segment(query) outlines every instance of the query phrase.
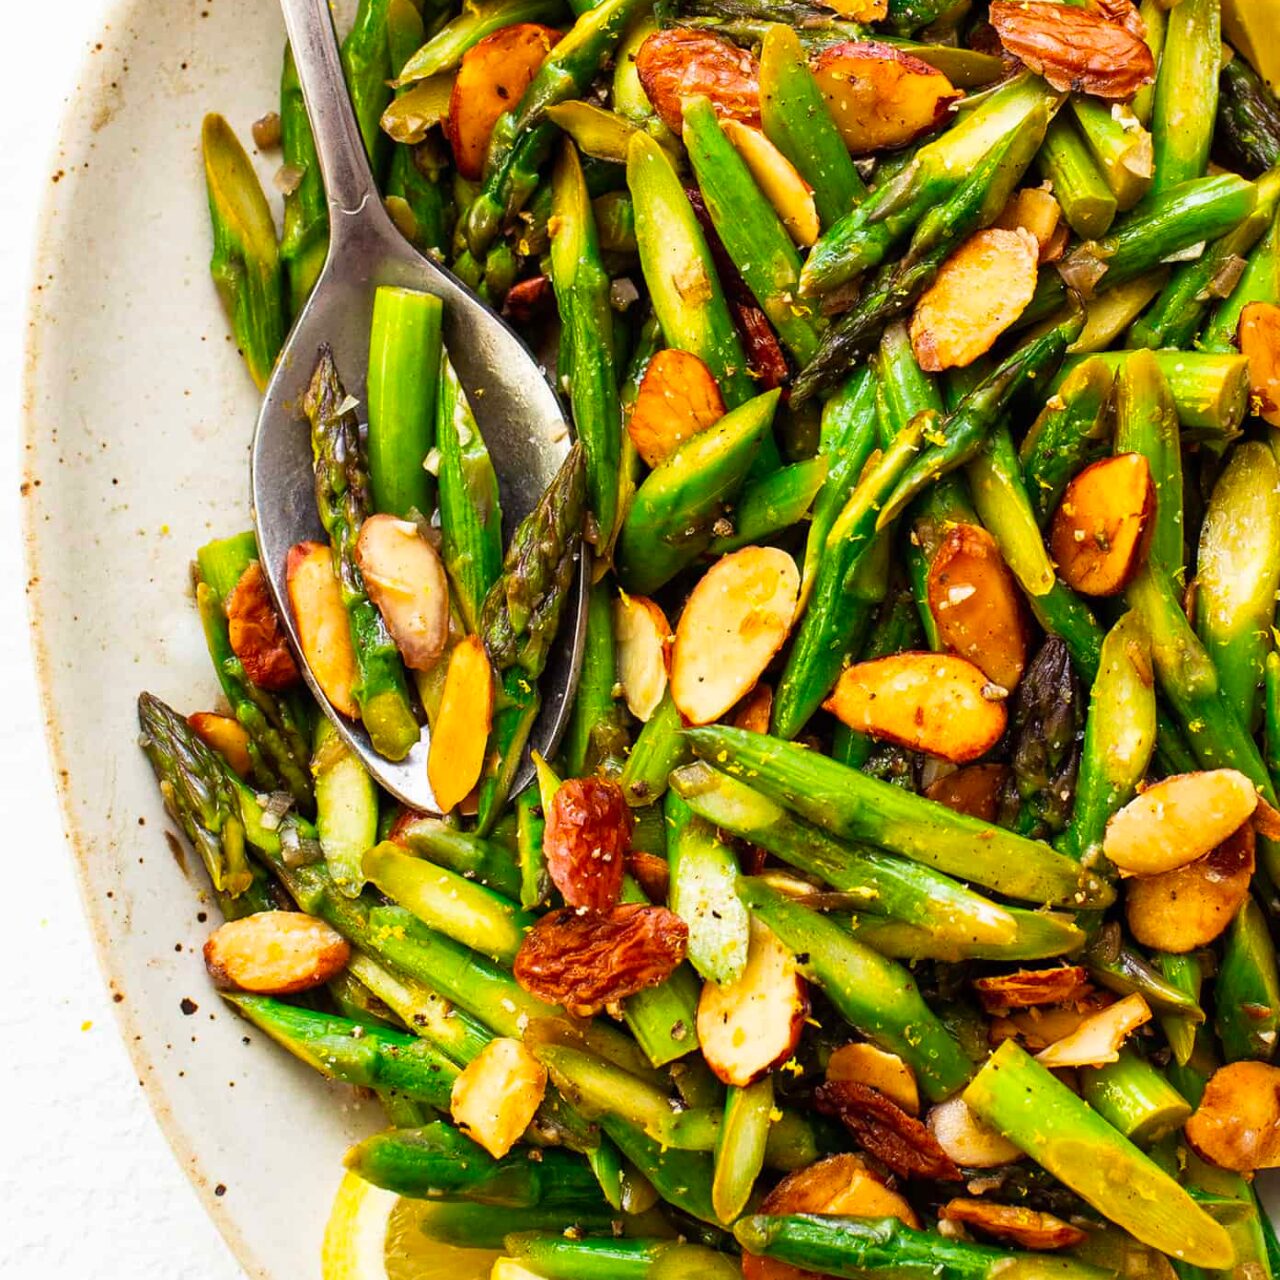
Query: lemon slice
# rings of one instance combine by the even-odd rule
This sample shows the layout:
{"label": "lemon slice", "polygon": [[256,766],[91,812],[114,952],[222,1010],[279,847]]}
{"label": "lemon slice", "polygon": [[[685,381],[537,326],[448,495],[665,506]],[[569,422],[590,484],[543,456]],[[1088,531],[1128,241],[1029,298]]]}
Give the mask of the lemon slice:
{"label": "lemon slice", "polygon": [[349,1171],[343,1178],[333,1204],[322,1247],[322,1280],[486,1280],[499,1254],[491,1251],[462,1249],[430,1240],[421,1228],[434,1206],[429,1202],[404,1199],[374,1186]]}

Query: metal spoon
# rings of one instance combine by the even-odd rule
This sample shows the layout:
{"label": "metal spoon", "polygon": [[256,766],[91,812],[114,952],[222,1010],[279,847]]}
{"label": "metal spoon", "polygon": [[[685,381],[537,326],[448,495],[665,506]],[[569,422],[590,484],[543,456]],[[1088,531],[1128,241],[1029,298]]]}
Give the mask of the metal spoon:
{"label": "metal spoon", "polygon": [[[540,366],[512,330],[448,272],[415,251],[388,217],[370,170],[345,85],[327,0],[280,0],[314,137],[330,213],[330,247],[322,273],[282,352],[264,398],[251,450],[251,494],[262,566],[296,653],[302,650],[284,579],[287,553],[299,541],[325,538],[316,511],[310,441],[299,408],[322,342],[330,344],[348,392],[363,402],[374,292],[382,284],[434,293],[444,301],[444,339],[496,467],[507,534],[533,507],[569,450],[571,439],[564,413]],[[363,726],[336,713],[303,660],[304,679],[343,739],[385,789],[416,810],[438,812],[427,777],[428,728],[405,760],[392,763],[376,753]],[[586,612],[586,574],[580,570],[559,653],[542,679],[543,707],[532,736],[543,755],[551,755],[562,732],[579,671]],[[516,790],[533,776],[527,759],[516,776]]]}

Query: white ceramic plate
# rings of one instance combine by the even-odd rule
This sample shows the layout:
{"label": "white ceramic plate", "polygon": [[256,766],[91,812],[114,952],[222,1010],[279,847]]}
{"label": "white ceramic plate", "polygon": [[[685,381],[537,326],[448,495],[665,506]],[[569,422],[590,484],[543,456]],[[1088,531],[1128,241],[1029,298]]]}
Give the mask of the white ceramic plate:
{"label": "white ceramic plate", "polygon": [[[270,1047],[226,1011],[205,978],[199,950],[210,927],[200,919],[203,871],[173,851],[153,775],[136,745],[135,697],[146,687],[186,712],[214,704],[215,687],[188,586],[188,562],[201,542],[248,527],[248,447],[258,399],[228,335],[207,270],[209,235],[198,144],[202,113],[219,109],[246,141],[252,121],[274,107],[284,32],[273,0],[126,0],[117,4],[87,65],[65,124],[38,260],[28,361],[27,522],[36,652],[61,798],[100,959],[118,1001],[123,1032],[158,1119],[216,1223],[251,1276],[287,1280],[318,1275],[323,1227],[349,1142],[378,1123],[378,1114]],[[261,170],[268,179],[279,159],[271,156]]]}

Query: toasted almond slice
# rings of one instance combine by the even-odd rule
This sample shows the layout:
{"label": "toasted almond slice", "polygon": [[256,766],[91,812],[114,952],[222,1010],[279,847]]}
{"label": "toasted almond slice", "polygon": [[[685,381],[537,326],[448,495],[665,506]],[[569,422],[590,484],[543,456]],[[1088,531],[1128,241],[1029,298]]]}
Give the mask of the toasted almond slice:
{"label": "toasted almond slice", "polygon": [[1235,770],[1221,769],[1172,776],[1148,788],[1114,815],[1107,825],[1104,841],[1104,855],[1126,875],[1149,876],[1171,871],[1203,858],[1251,818],[1257,804],[1257,794],[1247,776]]}
{"label": "toasted almond slice", "polygon": [[947,531],[933,557],[927,580],[928,600],[942,644],[977,665],[993,683],[1009,691],[1016,687],[1026,666],[1028,626],[1022,595],[992,536],[980,526],[960,523]]}
{"label": "toasted almond slice", "polygon": [[1106,597],[1120,594],[1141,568],[1147,553],[1154,524],[1156,494],[1147,459],[1139,453],[1127,453],[1100,460],[1085,468],[1068,484],[1052,521],[1049,544],[1064,582],[1082,594]]}
{"label": "toasted almond slice", "polygon": [[437,665],[449,636],[449,592],[446,574],[438,552],[422,535],[417,525],[382,512],[368,517],[361,526],[356,548],[356,558],[369,596],[378,609],[408,668],[426,672]]}
{"label": "toasted almond slice", "polygon": [[932,1107],[925,1117],[926,1126],[950,1159],[963,1168],[995,1168],[1021,1160],[1023,1153],[973,1112],[958,1095]]}
{"label": "toasted almond slice", "polygon": [[1242,311],[1238,331],[1238,342],[1241,352],[1248,358],[1253,410],[1271,426],[1280,426],[1280,307],[1270,302],[1255,302],[1247,305]]}
{"label": "toasted almond slice", "polygon": [[1209,1080],[1197,1109],[1185,1125],[1186,1139],[1202,1157],[1223,1168],[1248,1173],[1261,1169],[1280,1167],[1280,1069],[1258,1061],[1239,1061],[1218,1069]]}
{"label": "toasted almond slice", "polygon": [[854,1042],[843,1046],[833,1052],[827,1064],[825,1079],[853,1081],[875,1089],[889,1098],[911,1116],[919,1116],[920,1100],[917,1082],[911,1068],[897,1055],[866,1042]]}
{"label": "toasted almond slice", "polygon": [[1004,733],[1008,717],[1002,696],[993,696],[989,680],[975,665],[956,655],[909,652],[860,663],[846,669],[824,707],[852,729],[961,764],[973,760],[990,750]]}
{"label": "toasted almond slice", "polygon": [[1126,918],[1136,942],[1163,952],[1181,954],[1209,946],[1226,930],[1249,895],[1250,884],[1255,865],[1255,837],[1253,827],[1247,822],[1205,857],[1170,872],[1126,881],[1125,895]]}
{"label": "toasted almond slice", "polygon": [[1009,766],[997,764],[979,764],[966,766],[944,775],[928,786],[925,792],[926,797],[955,811],[995,823],[999,813],[1001,794],[1010,775]]}
{"label": "toasted almond slice", "polygon": [[807,983],[799,973],[794,956],[763,923],[751,920],[748,959],[742,975],[736,982],[720,985],[708,982],[703,987],[697,1010],[697,1031],[703,1055],[712,1072],[724,1083],[745,1088],[791,1057],[798,1044],[809,1009]]}
{"label": "toasted almond slice", "polygon": [[330,548],[321,542],[304,542],[290,548],[286,565],[287,589],[302,651],[312,675],[329,701],[340,714],[353,719],[359,714],[353,692],[357,671],[348,619],[333,566]]}
{"label": "toasted almond slice", "polygon": [[723,557],[706,573],[689,596],[678,624],[672,659],[670,688],[675,704],[688,721],[697,726],[713,722],[734,706],[754,685],[787,638],[794,616],[799,590],[799,572],[791,556],[778,548],[748,547]]}
{"label": "toasted almond slice", "polygon": [[628,708],[641,722],[647,722],[661,701],[667,688],[669,655],[672,641],[670,626],[661,608],[649,598],[620,593],[613,607],[617,673]]}
{"label": "toasted almond slice", "polygon": [[731,723],[736,727],[763,734],[768,733],[771,718],[773,699],[773,690],[766,682],[759,682],[741,701],[735,709]]}
{"label": "toasted almond slice", "polygon": [[490,664],[482,642],[477,636],[466,636],[456,645],[451,654],[445,686],[430,743],[428,758],[428,777],[437,805],[446,814],[460,804],[476,786],[483,768],[493,709],[493,679]]}
{"label": "toasted almond slice", "polygon": [[1093,992],[1069,1006],[1043,1006],[1017,1010],[993,1018],[990,1029],[990,1040],[995,1046],[1009,1038],[1019,1039],[1028,1051],[1038,1051],[1072,1035],[1093,1015],[1115,1003],[1115,997],[1105,992]]}
{"label": "toasted almond slice", "polygon": [[203,951],[206,968],[216,985],[262,994],[283,995],[304,991],[329,981],[344,969],[351,953],[347,941],[322,920],[299,912],[265,911],[220,925],[207,939]]}
{"label": "toasted almond slice", "polygon": [[1072,1247],[1089,1238],[1084,1230],[1048,1213],[1021,1206],[1000,1204],[980,1199],[956,1198],[939,1209],[939,1218],[944,1221],[958,1222],[975,1227],[982,1233],[1032,1250],[1049,1250]]}
{"label": "toasted almond slice", "polygon": [[731,118],[722,121],[723,130],[743,159],[761,191],[767,198],[796,244],[807,247],[817,241],[821,228],[812,190],[792,164],[762,131]]}
{"label": "toasted almond slice", "polygon": [[1070,1035],[1056,1041],[1037,1055],[1037,1060],[1044,1066],[1053,1068],[1083,1066],[1097,1066],[1116,1061],[1121,1047],[1128,1035],[1151,1019],[1151,1011],[1142,995],[1135,993],[1120,1000],[1088,1018]]}
{"label": "toasted almond slice", "polygon": [[499,1037],[490,1041],[464,1069],[454,1082],[451,1095],[451,1115],[457,1125],[496,1159],[506,1156],[531,1123],[545,1095],[547,1083],[547,1070],[522,1042],[513,1038]]}
{"label": "toasted almond slice", "polygon": [[485,158],[494,126],[504,112],[514,109],[550,50],[560,38],[559,31],[538,23],[518,23],[503,27],[480,40],[464,54],[451,91],[446,129],[459,174],[472,181],[482,178]]}
{"label": "toasted almond slice", "polygon": [[1015,323],[1034,296],[1039,269],[1040,246],[1032,234],[1021,228],[1012,231],[993,229],[978,232],[958,248],[940,269],[934,282],[916,304],[910,328],[913,350],[922,368],[932,373],[968,366],[991,349],[1000,336]]}
{"label": "toasted almond slice", "polygon": [[646,367],[628,423],[628,434],[645,464],[652,468],[667,460],[682,442],[715,424],[725,414],[725,406],[715,379],[703,361],[694,354],[675,348],[667,348],[655,353]]}
{"label": "toasted almond slice", "polygon": [[637,77],[660,119],[678,138],[683,132],[683,101],[694,95],[707,96],[720,118],[733,117],[755,125],[760,122],[759,67],[753,54],[710,32],[670,26],[648,36],[634,56]]}
{"label": "toasted almond slice", "polygon": [[251,682],[265,689],[280,691],[298,682],[299,673],[279,619],[261,564],[255,560],[250,563],[225,601],[229,643]]}
{"label": "toasted almond slice", "polygon": [[987,1013],[1007,1013],[1010,1009],[1076,1003],[1092,992],[1084,967],[1060,965],[1040,970],[1021,970],[1013,973],[977,979],[973,984]]}
{"label": "toasted almond slice", "polygon": [[881,43],[849,41],[824,48],[812,64],[812,70],[846,146],[856,155],[904,146],[944,121],[952,103],[963,96],[941,72],[897,47]]}
{"label": "toasted almond slice", "polygon": [[1034,236],[1039,247],[1039,259],[1042,264],[1049,259],[1046,255],[1055,251],[1058,239],[1057,233],[1061,224],[1061,207],[1047,187],[1021,189],[1013,195],[993,227],[1004,230],[1024,229]]}
{"label": "toasted almond slice", "polygon": [[187,724],[207,746],[220,753],[236,773],[243,778],[248,777],[252,770],[248,733],[238,721],[231,717],[215,713],[197,712],[187,716]]}

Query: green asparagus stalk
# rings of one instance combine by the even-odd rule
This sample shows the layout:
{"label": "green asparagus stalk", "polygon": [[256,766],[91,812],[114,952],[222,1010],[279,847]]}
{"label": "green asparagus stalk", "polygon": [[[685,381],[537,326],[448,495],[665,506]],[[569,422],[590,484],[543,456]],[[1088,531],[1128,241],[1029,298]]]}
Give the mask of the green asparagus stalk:
{"label": "green asparagus stalk", "polygon": [[367,442],[372,509],[406,519],[429,516],[435,506],[434,485],[425,464],[434,443],[441,345],[442,302],[431,294],[383,286],[376,291],[371,328],[367,388],[369,420]]}
{"label": "green asparagus stalk", "polygon": [[[1142,0],[1139,10],[1139,15],[1145,28],[1145,39],[1158,72],[1167,36],[1167,13],[1161,0]],[[1133,113],[1144,127],[1149,127],[1154,110],[1156,87],[1154,82],[1141,87],[1131,103]]]}
{"label": "green asparagus stalk", "polygon": [[627,182],[633,200],[641,265],[653,306],[667,344],[698,356],[709,368],[729,409],[740,405],[755,395],[747,361],[721,288],[709,248],[671,160],[656,141],[640,133],[631,142],[627,166]]}
{"label": "green asparagus stalk", "polygon": [[626,589],[642,594],[651,594],[696,559],[712,540],[714,524],[742,484],[771,427],[780,395],[777,390],[763,393],[733,409],[711,427],[684,440],[670,457],[650,472],[637,491],[622,528],[618,546],[618,574]]}
{"label": "green asparagus stalk", "polygon": [[817,350],[819,339],[818,321],[811,308],[797,297],[801,263],[799,253],[777,213],[757,185],[743,158],[721,129],[711,100],[697,95],[684,100],[684,142],[709,215],[731,261],[736,266],[786,348],[801,363],[811,360]]}
{"label": "green asparagus stalk", "polygon": [[1215,486],[1202,522],[1197,569],[1196,628],[1218,674],[1222,695],[1246,730],[1256,730],[1261,718],[1261,694],[1265,661],[1273,648],[1272,633],[1276,609],[1276,594],[1280,587],[1280,468],[1271,450],[1263,444],[1247,442],[1236,448]]}
{"label": "green asparagus stalk", "polygon": [[580,776],[603,768],[615,774],[621,768],[629,742],[625,709],[616,696],[617,677],[613,623],[613,592],[604,580],[590,588],[582,667],[563,749],[566,772],[571,776]]}
{"label": "green asparagus stalk", "polygon": [[441,819],[415,816],[411,821],[396,824],[395,841],[417,857],[446,868],[469,880],[484,885],[507,898],[517,897],[520,886],[520,876],[508,850],[495,842],[462,830]]}
{"label": "green asparagus stalk", "polygon": [[1228,152],[1239,168],[1249,176],[1259,174],[1280,162],[1280,107],[1273,92],[1244,57],[1235,56],[1224,64],[1220,77],[1216,141]]}
{"label": "green asparagus stalk", "polygon": [[609,275],[602,260],[596,225],[576,149],[571,143],[564,143],[554,171],[551,253],[552,274],[562,325],[562,339],[569,353],[569,386],[575,426],[584,454],[588,506],[596,522],[595,540],[604,555],[612,545],[618,518],[620,446],[623,429],[614,358],[614,327]]}
{"label": "green asparagus stalk", "polygon": [[976,1113],[1102,1214],[1146,1244],[1191,1265],[1220,1269],[1232,1265],[1233,1251],[1228,1234],[1174,1180],[1013,1041],[1005,1041],[973,1079],[962,1096]]}
{"label": "green asparagus stalk", "polygon": [[618,1116],[605,1116],[601,1127],[627,1158],[648,1180],[668,1204],[698,1220],[717,1225],[719,1220],[712,1203],[713,1162],[710,1154],[666,1148],[648,1137],[641,1129]]}
{"label": "green asparagus stalk", "polygon": [[580,548],[586,498],[586,459],[582,443],[576,443],[538,502],[517,528],[505,554],[502,575],[490,588],[481,609],[479,629],[491,660],[498,670],[517,668],[533,681],[541,675],[554,642],[573,579]]}
{"label": "green asparagus stalk", "polygon": [[937,138],[923,146],[900,174],[829,228],[812,249],[801,274],[802,293],[824,294],[885,261],[895,244],[911,232],[927,212],[946,202],[990,150],[1025,122],[1057,100],[1051,89],[1038,77],[1025,76],[1014,79]]}
{"label": "green asparagus stalk", "polygon": [[517,827],[518,834],[519,896],[521,907],[526,910],[549,905],[551,894],[551,882],[546,867],[543,846],[544,820],[539,789],[534,782],[516,797]]}
{"label": "green asparagus stalk", "polygon": [[825,230],[848,213],[868,193],[811,74],[797,33],[790,27],[775,22],[765,30],[760,55],[761,114],[764,132],[795,167],[812,189],[821,225]]}
{"label": "green asparagus stalk", "polygon": [[995,904],[933,869],[862,846],[840,843],[820,828],[789,813],[785,808],[739,779],[699,761],[674,771],[670,785],[694,813],[713,826],[763,848],[797,870],[819,877],[838,892],[858,899],[858,910],[895,919],[958,941],[983,941],[996,945],[1011,942],[1016,934],[1015,920],[1009,909]]}
{"label": "green asparagus stalk", "polygon": [[1026,839],[864,775],[805,748],[747,731],[717,725],[687,730],[685,734],[695,754],[728,774],[747,778],[752,787],[839,838],[866,842],[1014,898],[1042,905],[1072,906],[1105,905],[1113,897],[1109,887],[1049,846]]}
{"label": "green asparagus stalk", "polygon": [[265,196],[246,153],[224,118],[212,113],[204,118],[201,139],[213,240],[210,272],[231,325],[234,338],[259,389],[264,390],[285,337],[284,296],[279,247],[272,217]]}
{"label": "green asparagus stalk", "polygon": [[1113,110],[1113,105],[1087,95],[1075,94],[1070,101],[1075,119],[1116,200],[1117,211],[1125,212],[1137,205],[1151,188],[1154,169],[1152,138],[1132,111]]}
{"label": "green asparagus stalk", "polygon": [[291,49],[285,46],[280,92],[281,154],[284,165],[300,175],[296,186],[284,196],[283,232],[280,245],[280,254],[287,285],[287,312],[296,318],[307,301],[326,260],[329,243],[328,207],[313,138]]}
{"label": "green asparagus stalk", "polygon": [[293,1006],[269,997],[241,994],[223,995],[244,1017],[296,1057],[328,1077],[350,1084],[389,1091],[447,1112],[452,1086],[458,1075],[458,1067],[427,1041],[389,1029],[367,1027],[351,1020]]}
{"label": "green asparagus stalk", "polygon": [[1118,207],[1116,198],[1092,151],[1073,121],[1065,113],[1058,116],[1050,125],[1038,158],[1040,172],[1050,184],[1068,225],[1084,241],[1096,240],[1106,235],[1115,219]]}
{"label": "green asparagus stalk", "polygon": [[1071,824],[1057,847],[1092,867],[1099,862],[1107,821],[1132,798],[1146,774],[1156,742],[1157,713],[1149,639],[1137,614],[1130,611],[1119,620],[1103,641],[1098,672],[1091,694]]}
{"label": "green asparagus stalk", "polygon": [[949,1096],[964,1084],[972,1072],[972,1063],[923,999],[908,971],[856,940],[828,918],[783,896],[760,879],[742,878],[738,890],[747,906],[796,954],[800,970],[819,985],[849,1024],[886,1050],[898,1054],[913,1070],[926,1096],[936,1101]]}
{"label": "green asparagus stalk", "polygon": [[1240,318],[1244,308],[1252,302],[1270,302],[1280,295],[1280,215],[1278,215],[1248,258],[1245,269],[1233,292],[1213,310],[1199,337],[1198,343],[1205,351],[1230,355],[1235,353]]}
{"label": "green asparagus stalk", "polygon": [[360,528],[370,509],[368,473],[365,466],[355,411],[345,407],[346,397],[329,347],[323,346],[303,406],[310,421],[317,505],[322,523],[331,541],[334,566],[348,616],[358,673],[354,696],[375,750],[390,760],[402,760],[418,741],[420,732],[410,699],[406,675],[397,649],[380,615],[368,597],[354,551]]}
{"label": "green asparagus stalk", "polygon": [[896,1218],[860,1218],[823,1215],[757,1216],[743,1218],[735,1227],[735,1236],[749,1254],[767,1257],[792,1268],[821,1269],[821,1274],[862,1280],[882,1274],[908,1280],[991,1280],[1008,1270],[1028,1280],[1101,1280],[1111,1272],[1063,1254],[1023,1253],[909,1227]]}
{"label": "green asparagus stalk", "polygon": [[326,863],[339,890],[352,898],[358,896],[366,882],[361,862],[363,854],[377,839],[378,813],[378,789],[357,755],[346,746],[327,717],[322,716],[317,719],[311,768],[315,781],[316,831]]}
{"label": "green asparagus stalk", "polygon": [[1016,962],[1047,959],[1077,953],[1085,943],[1085,935],[1074,922],[1070,914],[1007,908],[1017,931],[1008,942],[994,943],[974,937],[964,938],[882,917],[855,915],[852,921],[852,933],[857,940],[888,958],[914,963],[923,960],[933,960],[954,964],[977,960]]}
{"label": "green asparagus stalk", "polygon": [[1206,172],[1218,107],[1221,54],[1221,0],[1184,0],[1169,12],[1164,47],[1156,83],[1151,124],[1155,161],[1154,195],[1166,192],[1182,183],[1201,177]]}
{"label": "green asparagus stalk", "polygon": [[734,1222],[744,1211],[763,1166],[774,1104],[773,1077],[766,1074],[761,1080],[744,1087],[730,1086],[726,1100],[723,1123],[715,1147],[712,1203],[721,1222]]}
{"label": "green asparagus stalk", "polygon": [[1085,1101],[1124,1136],[1138,1146],[1147,1147],[1180,1127],[1190,1116],[1192,1108],[1159,1070],[1132,1047],[1123,1046],[1115,1062],[1083,1070],[1081,1074],[1081,1094]]}
{"label": "green asparagus stalk", "polygon": [[560,0],[485,0],[471,7],[465,8],[436,32],[404,65],[396,82],[399,88],[458,67],[465,52],[488,35],[510,25],[528,22],[554,22],[562,18],[565,10]]}
{"label": "green asparagus stalk", "polygon": [[392,1130],[374,1135],[348,1150],[344,1161],[347,1167],[369,1182],[403,1196],[421,1199],[463,1199],[500,1209],[559,1208],[568,1215],[578,1209],[592,1210],[604,1206],[594,1174],[581,1155],[552,1148],[520,1148],[498,1161],[453,1126],[438,1121],[417,1130]]}
{"label": "green asparagus stalk", "polygon": [[1276,949],[1266,919],[1258,903],[1252,897],[1239,912],[1227,935],[1215,989],[1216,1029],[1227,1061],[1246,1059],[1270,1060],[1274,1056],[1280,1024],[1280,977],[1277,973]]}
{"label": "green asparagus stalk", "polygon": [[826,479],[828,468],[827,458],[814,457],[783,467],[754,481],[749,479],[731,511],[733,533],[713,538],[707,549],[708,556],[717,557],[747,546],[759,545],[803,522]]}
{"label": "green asparagus stalk", "polygon": [[1169,267],[1161,266],[1111,290],[1095,295],[1085,303],[1086,322],[1080,336],[1069,349],[1070,354],[1092,354],[1109,350],[1152,302],[1168,282],[1171,272]]}
{"label": "green asparagus stalk", "polygon": [[[574,1235],[611,1238],[620,1216],[605,1202],[589,1210],[561,1206],[519,1210],[506,1209],[497,1215],[490,1205],[457,1201],[432,1201],[418,1219],[418,1227],[429,1240],[458,1248],[487,1251],[492,1255],[503,1250],[505,1237],[512,1233],[548,1232],[561,1233],[569,1229]],[[624,1216],[622,1224],[649,1236],[666,1227],[665,1221],[647,1216],[636,1223]]]}
{"label": "green asparagus stalk", "polygon": [[263,790],[287,789],[301,809],[310,813],[314,805],[306,711],[300,695],[261,689],[249,680],[242,664],[231,648],[225,602],[257,555],[256,537],[250,532],[206,544],[197,552],[197,568],[200,580],[196,587],[196,600],[207,645],[219,683],[235,717],[247,733],[254,784]]}
{"label": "green asparagus stalk", "polygon": [[670,1280],[691,1280],[695,1276],[710,1280],[733,1280],[739,1273],[736,1260],[727,1255],[702,1246],[652,1239],[571,1239],[559,1234],[526,1235],[508,1235],[505,1248],[521,1263],[534,1269],[527,1273],[554,1280],[660,1280],[664,1275]]}
{"label": "green asparagus stalk", "polygon": [[624,766],[620,781],[629,806],[641,807],[651,804],[662,796],[667,788],[669,774],[687,758],[687,746],[681,733],[683,720],[668,691],[640,731]]}
{"label": "green asparagus stalk", "polygon": [[341,47],[341,61],[352,106],[373,173],[379,181],[384,177],[390,154],[390,140],[380,127],[381,116],[393,96],[390,84],[393,73],[387,35],[387,13],[389,0],[360,0],[352,26]]}

